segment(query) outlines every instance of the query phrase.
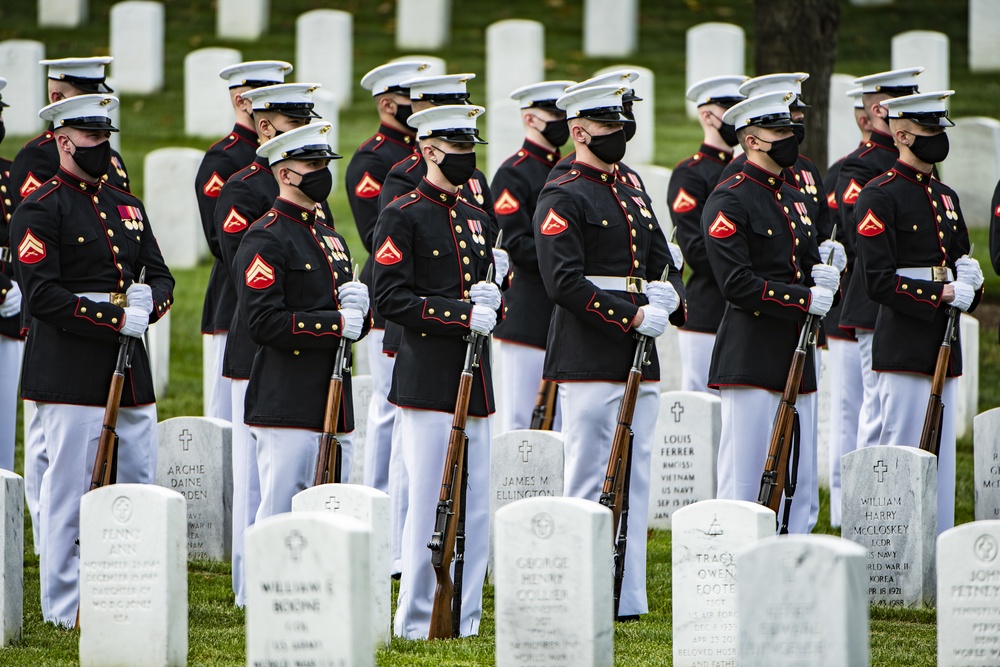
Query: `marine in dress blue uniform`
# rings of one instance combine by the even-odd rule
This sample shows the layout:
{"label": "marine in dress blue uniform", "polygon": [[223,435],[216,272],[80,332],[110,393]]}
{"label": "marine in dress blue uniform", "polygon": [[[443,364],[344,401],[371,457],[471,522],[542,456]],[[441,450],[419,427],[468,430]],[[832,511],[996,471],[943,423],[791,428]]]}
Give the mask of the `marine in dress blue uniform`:
{"label": "marine in dress blue uniform", "polygon": [[[882,417],[879,445],[917,446],[939,350],[951,308],[972,313],[982,298],[984,277],[978,261],[968,256],[971,244],[956,192],[933,176],[933,166],[946,158],[949,149],[945,127],[953,125],[947,116],[947,101],[954,91],[937,91],[882,100],[880,104],[887,112],[889,130],[900,154],[895,164],[885,173],[868,182],[856,200],[857,245],[865,288],[878,307],[872,347],[872,364],[876,377]],[[942,399],[944,404],[938,465],[938,533],[954,526],[955,478],[955,404],[957,390],[954,379],[962,374],[961,330],[957,326]]]}
{"label": "marine in dress blue uniform", "polygon": [[[533,220],[539,267],[548,295],[555,304],[548,335],[543,376],[558,383],[565,451],[564,495],[597,501],[601,494],[621,400],[637,343],[634,335],[660,336],[669,324],[684,324],[683,285],[647,194],[616,177],[613,167],[624,157],[626,142],[623,126],[632,122],[624,113],[624,84],[579,89],[560,98],[556,105],[566,112],[577,157],[564,177],[550,180],[539,196]],[[629,534],[646,535],[651,448],[659,402],[659,363],[654,349],[645,369],[635,408],[629,489]],[[635,618],[648,611],[646,592],[646,541],[642,539],[629,542],[618,618]],[[658,280],[669,267],[666,281]]]}
{"label": "marine in dress blue uniform", "polygon": [[[546,81],[519,88],[511,93],[511,98],[519,103],[525,135],[522,147],[498,168],[490,186],[496,198],[494,207],[513,270],[510,286],[505,292],[508,308],[505,320],[496,327],[494,340],[503,341],[498,352],[503,380],[499,400],[502,419],[498,432],[529,428],[542,376],[545,349],[553,305],[546,292],[539,270],[532,223],[537,198],[548,179],[548,174],[560,157],[560,148],[568,140],[569,130],[564,111],[554,105],[573,81]],[[552,430],[560,430],[560,415],[557,408]]]}
{"label": "marine in dress blue uniform", "polygon": [[[476,120],[484,108],[470,105],[447,105],[415,112],[408,122],[415,127],[427,173],[414,190],[390,203],[381,213],[375,231],[374,297],[380,314],[403,329],[388,399],[400,408],[398,428],[404,473],[408,479],[408,507],[402,533],[402,572],[393,633],[408,639],[427,638],[436,581],[427,544],[434,530],[437,500],[466,348],[465,336],[471,331],[488,335],[504,310],[498,285],[486,279],[494,258],[488,236],[489,220],[487,212],[459,196],[460,187],[469,180],[475,168],[474,143],[484,143],[477,137]],[[467,461],[465,572],[459,636],[477,635],[482,612],[482,588],[486,570],[488,539],[490,416],[495,411],[489,350],[474,370],[466,430],[469,439]]]}
{"label": "marine in dress blue uniform", "polygon": [[725,308],[725,302],[709,263],[701,222],[701,214],[709,195],[719,182],[723,169],[733,160],[733,148],[738,142],[735,128],[722,122],[725,111],[745,98],[739,91],[739,86],[748,78],[742,75],[723,75],[696,82],[686,93],[687,99],[696,104],[699,122],[703,131],[703,140],[698,151],[675,166],[670,181],[667,197],[672,223],[689,272],[686,289],[689,307],[685,324],[678,333],[681,365],[681,390],[708,392],[708,371],[717,330]]}
{"label": "marine in dress blue uniform", "polygon": [[210,147],[199,166],[194,185],[203,229],[209,249],[214,258],[203,305],[201,329],[207,366],[202,370],[205,376],[205,416],[232,420],[231,401],[231,387],[228,379],[222,376],[222,366],[226,339],[236,302],[236,294],[223,261],[218,235],[214,222],[215,206],[223,186],[231,176],[254,161],[258,138],[253,125],[252,112],[249,101],[241,97],[242,93],[254,88],[283,83],[285,75],[292,71],[291,64],[281,61],[250,61],[224,68],[219,74],[228,84],[232,106],[236,115],[236,121],[231,132]]}
{"label": "marine in dress blue uniform", "polygon": [[[330,160],[339,157],[330,148],[327,137],[331,124],[323,121],[288,131],[260,146],[258,155],[267,160],[280,192],[269,211],[250,226],[237,252],[233,266],[243,279],[238,286],[239,306],[249,334],[257,345],[246,393],[245,420],[254,433],[261,497],[256,520],[291,511],[292,496],[313,484],[326,407],[328,388],[338,348],[362,337],[370,325],[368,286],[355,280],[346,241],[332,226],[317,219],[318,204],[325,202],[332,188],[332,175],[327,167]],[[342,469],[349,472],[353,455],[349,435],[354,429],[354,420],[350,370],[343,368],[343,389],[336,430],[342,445]]]}
{"label": "marine in dress blue uniform", "polygon": [[[775,415],[803,322],[808,314],[824,315],[833,304],[839,288],[840,271],[819,261],[821,250],[824,258],[840,244],[826,240],[821,247],[803,192],[783,179],[782,171],[795,162],[799,152],[788,105],[797,97],[795,91],[769,93],[747,99],[728,110],[722,120],[733,125],[748,156],[742,171],[720,184],[707,200],[702,219],[709,259],[727,304],[719,329],[710,369],[709,385],[720,390],[722,401],[722,430],[718,461],[718,499],[756,501]],[[812,496],[817,495],[815,426],[817,369],[810,346],[796,408],[800,422],[798,486],[788,523],[791,533],[808,533],[811,529]]]}
{"label": "marine in dress blue uniform", "polygon": [[[141,200],[103,181],[111,156],[109,111],[117,106],[117,98],[95,94],[66,99],[43,108],[38,115],[53,123],[61,168],[21,203],[11,220],[10,237],[17,244],[15,273],[34,321],[27,337],[21,387],[22,397],[35,401],[50,463],[41,483],[40,581],[43,619],[61,626],[73,627],[79,603],[79,564],[78,547],[80,498],[88,488],[104,415],[105,403],[122,335],[136,338],[131,368],[126,371],[117,431],[121,441],[118,457],[118,482],[152,483],[157,465],[156,407],[148,357],[141,338],[149,322],[155,322],[170,309],[174,282],[163,260]],[[144,268],[146,284],[136,283]]]}

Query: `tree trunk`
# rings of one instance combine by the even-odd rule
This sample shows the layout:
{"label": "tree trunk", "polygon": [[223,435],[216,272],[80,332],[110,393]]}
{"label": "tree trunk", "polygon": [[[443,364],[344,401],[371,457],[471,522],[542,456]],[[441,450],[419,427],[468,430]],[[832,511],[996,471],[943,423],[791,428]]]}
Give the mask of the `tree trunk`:
{"label": "tree trunk", "polygon": [[808,156],[825,175],[828,164],[827,137],[830,79],[835,65],[840,11],[839,0],[755,0],[755,70],[757,76],[773,73],[804,71],[811,75],[803,84],[803,98],[810,107],[806,112],[806,137],[801,149],[802,154]]}

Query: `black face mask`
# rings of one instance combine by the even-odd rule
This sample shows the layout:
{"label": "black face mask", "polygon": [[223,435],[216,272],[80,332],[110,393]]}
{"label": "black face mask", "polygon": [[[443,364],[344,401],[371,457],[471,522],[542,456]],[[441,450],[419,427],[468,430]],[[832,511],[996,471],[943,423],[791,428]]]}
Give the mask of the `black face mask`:
{"label": "black face mask", "polygon": [[412,114],[412,105],[404,105],[397,103],[396,110],[393,115],[396,120],[405,128],[408,127],[407,121]]}
{"label": "black face mask", "polygon": [[731,124],[725,123],[720,119],[720,124],[718,131],[723,141],[730,147],[736,146],[739,142],[737,135],[735,126]]}
{"label": "black face mask", "polygon": [[627,107],[621,114],[633,122],[629,123],[623,123],[623,130],[626,142],[630,142],[637,132],[637,125],[635,122],[635,118],[631,106]]}
{"label": "black face mask", "polygon": [[569,138],[570,133],[568,124],[565,119],[547,121],[545,129],[541,133],[547,142],[557,148],[563,146]]}
{"label": "black face mask", "polygon": [[587,145],[591,152],[600,160],[608,164],[615,164],[621,161],[626,152],[626,143],[627,141],[624,129],[613,132],[609,134],[597,136],[591,135],[591,141]]}
{"label": "black face mask", "polygon": [[798,144],[802,144],[805,138],[805,125],[800,125],[791,127],[793,135],[797,139]]}
{"label": "black face mask", "polygon": [[946,132],[941,132],[937,134],[928,136],[920,135],[913,135],[915,138],[909,148],[916,157],[924,162],[931,164],[936,164],[944,161],[949,153],[950,144]]}
{"label": "black face mask", "polygon": [[782,139],[771,142],[771,148],[765,152],[780,168],[788,168],[795,164],[798,157],[799,145],[796,136],[792,135]]}
{"label": "black face mask", "polygon": [[308,198],[317,203],[321,203],[327,200],[332,190],[333,180],[332,174],[328,168],[322,168],[305,174],[289,169],[293,173],[301,176],[300,182],[295,186]]}
{"label": "black face mask", "polygon": [[5,137],[6,132],[5,128],[5,124],[4,121],[0,120],[0,143],[2,143]]}
{"label": "black face mask", "polygon": [[449,153],[436,149],[444,156],[437,165],[448,182],[455,186],[461,185],[467,182],[473,175],[476,169],[476,156],[475,152],[463,153]]}
{"label": "black face mask", "polygon": [[111,163],[112,151],[109,139],[97,145],[86,147],[74,145],[76,150],[72,155],[73,160],[82,171],[95,179],[99,179],[107,173]]}

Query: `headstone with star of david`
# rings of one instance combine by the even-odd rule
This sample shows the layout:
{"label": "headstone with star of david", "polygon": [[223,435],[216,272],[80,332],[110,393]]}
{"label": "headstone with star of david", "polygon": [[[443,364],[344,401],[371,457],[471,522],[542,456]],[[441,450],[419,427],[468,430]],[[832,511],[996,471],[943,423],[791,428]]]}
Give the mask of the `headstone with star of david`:
{"label": "headstone with star of david", "polygon": [[738,634],[737,652],[729,661],[714,664],[738,664],[742,667],[867,667],[869,663],[869,609],[866,591],[866,554],[864,549],[845,539],[828,535],[787,535],[769,537],[745,548],[737,554],[736,563],[740,577],[737,584]]}
{"label": "headstone with star of david", "polygon": [[651,460],[649,511],[649,524],[651,528],[670,529],[672,513],[685,506],[716,497],[716,464],[721,433],[721,399],[714,395],[702,392],[673,391],[661,394],[659,412],[655,428]]}
{"label": "headstone with star of david", "polygon": [[494,545],[494,515],[501,507],[521,499],[535,497],[559,497],[563,495],[564,475],[564,445],[561,433],[549,431],[524,429],[511,431],[494,436],[490,453],[491,458],[490,477],[490,563],[492,572]]}
{"label": "headstone with star of david", "polygon": [[535,497],[516,501],[499,509],[495,517],[497,530],[495,588],[496,646],[496,666],[502,667],[613,667],[613,624],[612,575],[610,547],[612,543],[611,511],[598,503],[576,498]]}
{"label": "headstone with star of david", "polygon": [[326,484],[305,489],[292,497],[292,512],[314,511],[352,517],[359,520],[371,530],[368,559],[371,582],[372,637],[376,647],[388,644],[390,637],[391,615],[390,540],[390,499],[387,494],[371,487],[355,484]]}
{"label": "headstone with star of david", "polygon": [[970,522],[945,531],[937,539],[937,560],[943,564],[937,579],[937,619],[938,633],[937,654],[939,667],[974,667],[1000,664],[1000,613],[996,610],[1000,596],[1000,520]]}
{"label": "headstone with star of david", "polygon": [[973,431],[974,445],[975,520],[979,521],[986,520],[1000,520],[1000,440],[997,436],[1000,431],[1000,408],[993,408],[975,416]]}
{"label": "headstone with star of david", "polygon": [[937,533],[937,457],[915,447],[895,446],[873,446],[851,452],[842,457],[842,518],[841,535],[865,548],[867,552],[867,594],[872,605],[911,608],[934,605],[935,593],[935,540]]}
{"label": "headstone with star of david", "polygon": [[738,622],[736,586],[739,579],[736,564],[736,553],[745,547],[775,534],[775,514],[770,509],[756,503],[741,501],[711,499],[700,501],[677,510],[672,517],[672,590],[673,666],[678,667],[695,667],[708,664],[734,664],[738,635]]}
{"label": "headstone with star of david", "polygon": [[247,530],[247,597],[246,611],[247,665],[307,665],[375,667],[371,624],[370,529],[358,519],[346,515],[321,512],[291,512],[268,517]]}
{"label": "headstone with star of david", "polygon": [[231,449],[231,423],[222,419],[199,417],[177,417],[160,422],[158,429],[158,450],[155,484],[180,493],[187,500],[187,543],[189,557],[193,560],[230,561],[231,556],[233,487]]}
{"label": "headstone with star of david", "polygon": [[112,484],[84,494],[80,503],[80,559],[79,657],[81,667],[106,667],[112,665],[128,665],[132,667],[186,667],[188,651],[188,603],[185,501],[180,493],[149,484]]}

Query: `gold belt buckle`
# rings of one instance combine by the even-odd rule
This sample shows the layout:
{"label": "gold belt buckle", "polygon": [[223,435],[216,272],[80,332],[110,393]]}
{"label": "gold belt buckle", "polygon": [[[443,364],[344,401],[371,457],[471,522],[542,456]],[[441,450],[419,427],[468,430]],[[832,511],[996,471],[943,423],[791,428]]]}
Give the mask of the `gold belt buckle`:
{"label": "gold belt buckle", "polygon": [[109,302],[113,305],[118,306],[123,308],[127,306],[127,298],[126,294],[122,293],[109,293]]}
{"label": "gold belt buckle", "polygon": [[626,292],[631,293],[641,293],[641,283],[643,279],[631,276],[625,277],[626,283]]}
{"label": "gold belt buckle", "polygon": [[932,269],[932,281],[939,283],[944,283],[948,282],[947,272],[948,270],[946,266],[933,266]]}

